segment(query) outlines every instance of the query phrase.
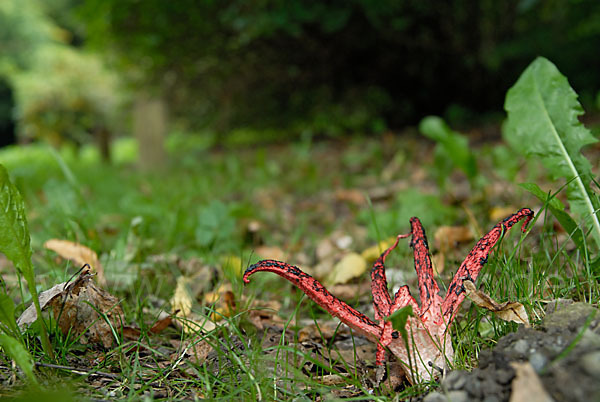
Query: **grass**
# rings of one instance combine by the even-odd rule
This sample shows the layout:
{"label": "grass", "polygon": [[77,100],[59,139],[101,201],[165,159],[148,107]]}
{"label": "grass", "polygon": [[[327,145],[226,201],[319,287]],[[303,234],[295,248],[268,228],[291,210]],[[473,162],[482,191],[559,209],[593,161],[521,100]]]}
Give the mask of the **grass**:
{"label": "grass", "polygon": [[[106,270],[109,291],[120,298],[127,323],[140,327],[139,339],[127,340],[116,330],[116,346],[110,350],[84,345],[61,333],[55,324],[50,326],[56,359],[52,361],[43,354],[33,330],[25,334],[26,345],[37,361],[54,367],[37,366],[37,374],[43,389],[93,398],[158,399],[195,398],[257,400],[315,399],[345,397],[380,400],[406,397],[424,392],[426,386],[391,389],[385,385],[374,389],[369,381],[374,352],[366,364],[358,356],[361,340],[350,336],[353,353],[342,356],[338,345],[318,330],[319,337],[304,344],[298,340],[299,331],[307,326],[306,318],[321,326],[329,317],[286,282],[271,274],[258,275],[244,288],[237,272],[223,270],[222,260],[228,256],[239,256],[245,265],[260,259],[254,250],[260,245],[277,246],[288,254],[290,262],[314,264],[315,247],[335,229],[353,235],[352,249],[359,252],[382,239],[407,231],[409,217],[416,214],[422,219],[434,249],[433,234],[440,225],[466,224],[471,214],[484,233],[492,224],[487,213],[495,206],[531,207],[538,211],[544,207],[515,186],[520,181],[547,182],[536,167],[521,161],[506,163],[507,152],[500,146],[483,146],[480,150],[482,180],[472,189],[460,174],[436,170],[430,157],[431,144],[412,137],[353,138],[336,142],[313,142],[216,151],[199,146],[173,149],[170,164],[157,173],[140,173],[134,168],[135,146],[129,139],[116,143],[114,166],[103,165],[93,149],[52,151],[40,145],[1,150],[0,157],[26,201],[39,291],[66,280],[79,268],[43,249],[43,243],[50,238],[69,239],[96,249]],[[542,212],[527,237],[511,231],[490,258],[477,283],[495,300],[523,302],[533,322],[540,318],[544,303],[560,297],[597,303],[600,297],[598,274],[563,233],[554,231],[553,218]],[[170,311],[169,303],[178,275],[192,275],[182,262],[194,259],[212,265],[216,274],[210,287],[230,283],[237,302],[235,315],[223,318],[223,325],[206,334],[185,335],[172,326],[158,335],[148,332],[161,310]],[[453,328],[456,368],[473,368],[480,350],[495,343],[499,337],[516,329],[516,324],[504,322],[473,306],[463,308]],[[403,273],[416,294],[411,255],[407,240],[389,257],[389,270]],[[273,327],[260,330],[248,318],[257,301],[280,301],[280,307],[271,313],[282,321],[266,320]],[[449,253],[439,286],[443,289],[474,241]],[[10,360],[0,355],[0,381],[7,385],[1,396],[12,395],[26,386],[11,378]],[[0,271],[12,299],[29,303],[20,298],[19,284],[12,268],[3,262]],[[189,342],[208,343],[213,352],[207,360],[195,362]],[[344,201],[339,192],[354,189],[364,195],[385,194],[368,202]],[[192,310],[205,316],[215,312],[219,305],[196,300]],[[357,293],[351,304],[369,312],[370,296]],[[441,173],[448,176],[443,194],[435,187]],[[258,231],[249,230],[253,221],[261,223]],[[330,384],[322,382],[324,377],[336,380]],[[356,283],[368,281],[366,273]]]}

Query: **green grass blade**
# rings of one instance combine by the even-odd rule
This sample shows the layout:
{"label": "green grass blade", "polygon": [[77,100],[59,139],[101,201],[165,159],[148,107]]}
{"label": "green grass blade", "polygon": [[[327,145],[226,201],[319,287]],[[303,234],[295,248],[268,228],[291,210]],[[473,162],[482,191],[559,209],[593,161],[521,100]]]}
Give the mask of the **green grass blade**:
{"label": "green grass blade", "polygon": [[[41,309],[35,284],[35,276],[33,266],[31,259],[32,255],[29,232],[25,212],[24,203],[18,190],[11,182],[4,166],[0,165],[0,207],[2,212],[0,214],[0,252],[4,253],[9,260],[11,260],[17,269],[24,277],[27,282],[37,313],[39,319],[42,319]],[[42,344],[45,352],[52,358],[53,355],[46,329],[42,322],[41,331]]]}
{"label": "green grass blade", "polygon": [[516,83],[507,93],[505,107],[508,117],[504,127],[504,137],[512,147],[530,157],[539,159],[555,178],[563,177],[569,183],[567,187],[567,197],[571,210],[590,226],[596,243],[600,246],[600,222],[597,212],[599,207],[598,202],[590,187],[592,177],[589,161],[581,154],[580,148],[598,141],[577,119],[583,112],[575,92],[570,86],[565,76],[548,60],[540,57],[535,60],[523,73]]}
{"label": "green grass blade", "polygon": [[0,345],[11,359],[13,359],[23,372],[30,384],[34,384],[37,385],[38,383],[33,371],[34,366],[32,357],[22,344],[17,339],[5,334],[0,334]]}

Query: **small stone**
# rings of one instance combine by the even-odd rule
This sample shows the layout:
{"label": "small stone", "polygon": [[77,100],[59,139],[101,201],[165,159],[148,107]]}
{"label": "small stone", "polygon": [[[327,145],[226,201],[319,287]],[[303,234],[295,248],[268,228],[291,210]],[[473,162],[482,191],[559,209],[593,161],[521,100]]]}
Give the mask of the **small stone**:
{"label": "small stone", "polygon": [[466,391],[451,391],[446,394],[447,400],[447,401],[452,402],[467,402],[471,400],[468,395]]}
{"label": "small stone", "polygon": [[517,353],[524,355],[526,354],[529,348],[528,342],[524,339],[520,339],[513,344],[513,350]]}
{"label": "small stone", "polygon": [[514,370],[510,369],[498,369],[496,372],[496,382],[502,385],[506,385],[510,383],[515,376],[515,374]]}
{"label": "small stone", "polygon": [[585,354],[581,359],[581,365],[585,372],[587,372],[591,376],[595,378],[600,378],[600,351],[595,351]]}
{"label": "small stone", "polygon": [[498,396],[494,395],[487,395],[483,400],[483,402],[500,402],[500,398]]}
{"label": "small stone", "polygon": [[574,303],[574,301],[570,299],[567,299],[559,298],[554,300],[553,300],[548,303],[545,308],[546,314],[551,314],[569,305]]}
{"label": "small stone", "polygon": [[432,392],[426,396],[423,400],[423,402],[447,402],[447,397],[442,394],[438,392]]}
{"label": "small stone", "polygon": [[547,358],[542,354],[538,352],[534,352],[529,358],[529,361],[532,366],[537,373],[540,373],[545,366],[547,362]]}
{"label": "small stone", "polygon": [[587,349],[596,349],[600,348],[600,335],[592,331],[588,328],[586,328],[582,335],[581,339],[578,343],[578,348]]}
{"label": "small stone", "polygon": [[474,398],[480,399],[484,396],[484,392],[481,381],[474,377],[470,377],[467,381],[465,386],[465,390]]}
{"label": "small stone", "polygon": [[442,382],[442,386],[447,390],[455,390],[462,389],[466,382],[466,377],[468,374],[464,371],[456,370],[451,372],[444,378]]}

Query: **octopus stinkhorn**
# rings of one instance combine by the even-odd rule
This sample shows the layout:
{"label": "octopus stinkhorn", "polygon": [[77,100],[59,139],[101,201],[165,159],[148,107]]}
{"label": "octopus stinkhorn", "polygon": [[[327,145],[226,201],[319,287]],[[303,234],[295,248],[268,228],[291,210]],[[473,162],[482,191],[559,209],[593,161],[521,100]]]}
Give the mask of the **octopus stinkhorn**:
{"label": "octopus stinkhorn", "polygon": [[[450,326],[461,303],[465,297],[464,280],[475,281],[493,247],[506,231],[523,218],[522,232],[526,232],[527,223],[533,218],[534,212],[528,208],[523,208],[497,224],[484,236],[480,239],[460,266],[449,285],[444,299],[439,294],[439,288],[435,280],[424,228],[417,217],[410,218],[411,233],[398,235],[395,243],[381,254],[374,264],[371,272],[372,288],[375,322],[330,293],[322,284],[299,268],[286,263],[274,260],[263,260],[249,267],[245,272],[243,278],[245,283],[249,283],[249,276],[259,271],[273,272],[290,281],[321,307],[356,331],[377,344],[376,363],[379,367],[384,365],[386,347],[396,356],[411,382],[431,380],[442,369],[446,368],[448,363],[452,363],[454,354],[449,332]],[[398,245],[399,239],[413,237],[410,244],[413,249],[415,269],[417,273],[421,305],[413,298],[407,285],[403,286],[397,291],[393,300],[389,294],[384,264],[387,256]],[[414,315],[408,318],[406,325],[408,343],[403,338],[387,318],[396,311],[408,305],[412,307]]]}

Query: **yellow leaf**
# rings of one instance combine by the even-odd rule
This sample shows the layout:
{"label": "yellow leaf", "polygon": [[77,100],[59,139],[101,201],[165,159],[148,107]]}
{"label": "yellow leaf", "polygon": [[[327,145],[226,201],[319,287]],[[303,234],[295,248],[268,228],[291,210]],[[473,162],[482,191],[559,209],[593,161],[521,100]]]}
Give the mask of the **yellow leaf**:
{"label": "yellow leaf", "polygon": [[325,281],[327,285],[331,285],[347,283],[350,279],[361,276],[367,270],[367,262],[364,257],[356,253],[347,254],[335,265]]}
{"label": "yellow leaf", "polygon": [[396,237],[391,237],[381,241],[377,244],[364,250],[361,255],[366,262],[371,264],[377,260],[384,251],[394,244]]}
{"label": "yellow leaf", "polygon": [[190,282],[189,278],[184,276],[180,276],[177,280],[176,288],[172,298],[170,302],[173,314],[174,312],[176,316],[188,316],[191,312],[193,302],[188,286]]}
{"label": "yellow leaf", "polygon": [[50,239],[44,243],[44,247],[55,252],[61,257],[72,261],[81,266],[87,264],[96,272],[98,283],[103,286],[106,284],[103,267],[100,263],[96,252],[85,246],[77,243],[66,240],[54,239]]}
{"label": "yellow leaf", "polygon": [[170,301],[172,311],[174,315],[174,319],[173,321],[177,327],[181,328],[184,332],[188,334],[190,333],[210,331],[216,327],[215,324],[206,317],[202,317],[192,312],[193,301],[194,301],[189,289],[189,284],[191,283],[191,279],[181,275],[177,280],[177,283],[175,291]]}

